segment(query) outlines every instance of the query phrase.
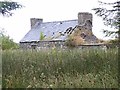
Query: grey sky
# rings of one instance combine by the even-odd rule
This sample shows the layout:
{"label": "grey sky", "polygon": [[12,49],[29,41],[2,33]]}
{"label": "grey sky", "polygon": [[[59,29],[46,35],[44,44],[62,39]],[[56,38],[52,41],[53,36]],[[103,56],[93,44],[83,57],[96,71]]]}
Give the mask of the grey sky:
{"label": "grey sky", "polygon": [[[0,16],[0,27],[6,28],[5,29],[7,33],[15,42],[19,42],[23,37],[30,29],[30,18],[43,18],[43,21],[46,22],[54,21],[67,20],[77,19],[77,16],[78,12],[89,12],[93,14],[93,32],[97,37],[102,39],[104,38],[102,33],[101,30],[107,27],[104,27],[103,23],[101,18],[97,17],[91,9],[96,8],[94,7],[99,7],[98,2],[98,0],[13,0],[11,1],[16,1],[24,5],[25,7],[21,9],[15,10],[17,11],[13,11],[14,13],[14,15],[13,16],[8,18],[6,17]],[[102,0],[100,1],[109,2],[113,2],[116,0]],[[4,0],[0,0],[2,1]]]}

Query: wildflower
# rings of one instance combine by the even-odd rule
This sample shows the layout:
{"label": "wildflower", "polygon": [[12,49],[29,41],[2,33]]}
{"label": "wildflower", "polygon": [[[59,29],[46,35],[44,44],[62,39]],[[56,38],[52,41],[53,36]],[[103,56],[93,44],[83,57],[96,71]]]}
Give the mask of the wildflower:
{"label": "wildflower", "polygon": [[45,73],[41,73],[42,77],[44,74]]}
{"label": "wildflower", "polygon": [[33,86],[29,85],[28,86],[27,88],[31,88]]}
{"label": "wildflower", "polygon": [[59,69],[61,69],[60,67]]}
{"label": "wildflower", "polygon": [[34,77],[33,79],[34,83],[36,81],[36,77]]}
{"label": "wildflower", "polygon": [[51,83],[50,87],[54,86],[52,85]]}

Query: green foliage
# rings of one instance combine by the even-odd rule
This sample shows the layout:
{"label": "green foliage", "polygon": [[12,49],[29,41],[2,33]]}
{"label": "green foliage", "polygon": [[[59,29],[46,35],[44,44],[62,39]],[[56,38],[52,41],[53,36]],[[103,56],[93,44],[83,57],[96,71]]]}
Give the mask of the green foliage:
{"label": "green foliage", "polygon": [[44,51],[44,50],[39,52],[33,51],[16,50],[12,51],[3,51],[2,62],[3,69],[2,70],[2,76],[3,88],[117,88],[118,82],[117,84],[118,68],[118,60],[117,62],[118,56],[118,50],[116,49],[110,49],[105,51],[101,49],[88,49],[87,47],[87,49],[60,50],[55,49],[51,51],[51,50]]}
{"label": "green foliage", "polygon": [[65,45],[70,48],[73,48],[77,45],[75,45],[73,37],[69,36],[68,37],[66,41],[65,40]]}
{"label": "green foliage", "polygon": [[[100,2],[99,0],[99,2],[102,7],[92,9],[96,12],[94,13],[96,14],[103,19],[105,25],[113,27],[118,30],[116,31],[114,31],[104,30],[104,34],[105,32],[106,36],[110,36],[114,34],[116,37],[120,37],[120,11],[119,13],[120,9],[120,1],[117,1],[112,3],[108,3]],[[104,7],[107,5],[111,6],[112,9],[108,9]]]}
{"label": "green foliage", "polygon": [[68,37],[66,41],[65,42],[66,46],[70,47],[68,48],[73,48],[82,44],[84,44],[84,40],[81,36],[75,35],[77,36],[73,35],[68,35]]}
{"label": "green foliage", "polygon": [[40,32],[40,40],[44,40],[44,36],[43,32]]}
{"label": "green foliage", "polygon": [[10,38],[10,37],[3,34],[0,36],[1,46],[2,44],[2,50],[17,49],[19,47],[18,44],[17,44],[11,39]]}
{"label": "green foliage", "polygon": [[103,30],[103,33],[105,33],[105,36],[109,36],[107,37],[111,36],[117,38],[118,36],[118,31],[113,31]]}
{"label": "green foliage", "polygon": [[113,39],[115,40],[110,40],[109,43],[113,44],[117,44],[118,43],[118,39]]}
{"label": "green foliage", "polygon": [[6,1],[0,1],[0,12],[3,16],[4,15],[12,16],[13,13],[11,13],[11,10],[15,10],[15,9],[23,7],[22,5],[17,3],[18,2]]}

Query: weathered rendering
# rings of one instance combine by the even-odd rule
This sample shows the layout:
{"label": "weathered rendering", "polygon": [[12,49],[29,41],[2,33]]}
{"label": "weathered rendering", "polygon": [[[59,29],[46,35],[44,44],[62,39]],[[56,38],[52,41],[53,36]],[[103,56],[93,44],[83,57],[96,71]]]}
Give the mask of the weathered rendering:
{"label": "weathered rendering", "polygon": [[31,18],[31,29],[23,38],[20,42],[20,46],[23,48],[33,48],[40,47],[38,48],[50,47],[54,47],[52,46],[59,47],[64,47],[65,45],[66,39],[67,41],[70,37],[71,38],[73,43],[77,45],[89,44],[93,43],[97,43],[98,39],[93,35],[92,30],[92,14],[87,12],[80,12],[82,13],[78,13],[78,19],[74,20],[59,21],[49,22],[43,22],[43,19],[33,18]]}

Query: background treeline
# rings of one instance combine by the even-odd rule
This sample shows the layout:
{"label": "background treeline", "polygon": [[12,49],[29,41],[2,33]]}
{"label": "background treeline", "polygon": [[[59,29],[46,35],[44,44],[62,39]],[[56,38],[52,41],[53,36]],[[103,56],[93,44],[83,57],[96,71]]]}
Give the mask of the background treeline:
{"label": "background treeline", "polygon": [[1,33],[0,37],[0,41],[1,45],[0,43],[1,46],[0,46],[2,50],[15,49],[19,48],[19,45],[12,40],[14,39],[12,39],[8,36],[2,33]]}

